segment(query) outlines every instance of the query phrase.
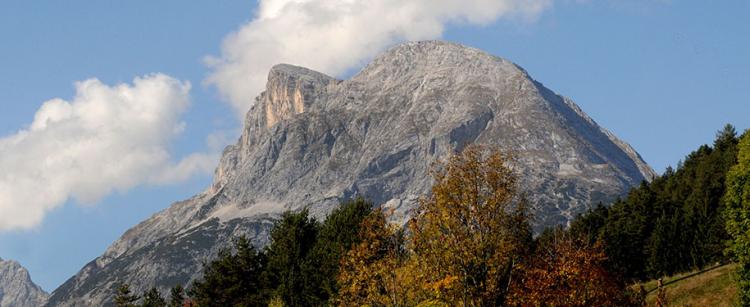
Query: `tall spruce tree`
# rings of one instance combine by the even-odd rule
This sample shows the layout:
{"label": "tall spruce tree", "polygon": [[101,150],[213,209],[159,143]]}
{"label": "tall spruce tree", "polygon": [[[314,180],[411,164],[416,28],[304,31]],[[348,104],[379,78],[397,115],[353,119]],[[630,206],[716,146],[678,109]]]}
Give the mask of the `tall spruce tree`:
{"label": "tall spruce tree", "polygon": [[139,297],[133,293],[128,283],[122,283],[118,288],[114,300],[115,305],[118,307],[134,307],[136,306],[135,302],[138,301]]}
{"label": "tall spruce tree", "polygon": [[195,303],[200,306],[257,306],[264,305],[269,297],[268,292],[264,290],[269,289],[264,271],[266,260],[264,254],[258,252],[245,237],[239,237],[235,243],[234,252],[230,249],[223,249],[215,260],[204,265],[204,275],[202,279],[194,281],[189,291],[190,296]]}
{"label": "tall spruce tree", "polygon": [[166,307],[167,305],[166,301],[155,287],[154,287],[149,290],[143,295],[143,301],[140,307]]}
{"label": "tall spruce tree", "polygon": [[169,306],[172,307],[182,307],[184,304],[186,299],[185,294],[184,288],[180,285],[176,285],[171,289],[170,294],[170,299]]}
{"label": "tall spruce tree", "polygon": [[356,243],[360,241],[359,234],[362,222],[372,211],[373,204],[361,198],[344,202],[327,217],[320,229],[316,243],[310,255],[312,264],[317,270],[312,271],[316,276],[310,277],[318,283],[318,288],[314,291],[318,301],[323,302],[334,299],[338,291],[336,278],[339,272],[339,265],[344,254]]}
{"label": "tall spruce tree", "polygon": [[288,306],[315,306],[323,303],[316,294],[319,285],[314,273],[317,269],[309,256],[315,245],[319,231],[320,225],[314,218],[310,217],[307,208],[299,212],[287,212],[283,214],[281,219],[275,224],[270,235],[271,243],[265,251],[268,258],[268,271],[271,282],[275,286],[274,295],[280,298]]}

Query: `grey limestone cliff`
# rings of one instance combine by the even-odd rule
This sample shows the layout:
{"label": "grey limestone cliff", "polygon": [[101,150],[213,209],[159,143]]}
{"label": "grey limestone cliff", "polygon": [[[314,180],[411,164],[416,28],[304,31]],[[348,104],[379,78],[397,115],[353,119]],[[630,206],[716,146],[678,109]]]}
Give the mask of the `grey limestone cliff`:
{"label": "grey limestone cliff", "polygon": [[27,270],[16,261],[0,259],[0,307],[33,307],[42,306],[47,300],[48,294],[38,286],[32,282]]}
{"label": "grey limestone cliff", "polygon": [[553,92],[531,78],[526,71],[511,62],[475,49],[444,42],[431,41],[401,44],[382,54],[349,80],[338,80],[304,68],[279,64],[270,71],[267,87],[247,115],[243,132],[237,143],[226,148],[211,187],[193,198],[175,204],[129,230],[101,256],[90,263],[52,294],[49,305],[71,306],[100,305],[108,302],[119,282],[129,282],[138,292],[154,285],[164,290],[177,283],[186,283],[200,275],[201,261],[210,258],[234,236],[247,233],[258,246],[264,244],[273,221],[281,212],[308,206],[316,216],[322,217],[344,199],[362,195],[377,204],[394,208],[398,217],[406,217],[419,196],[427,192],[432,183],[428,173],[431,163],[471,143],[493,144],[516,153],[523,184],[536,208],[536,227],[566,223],[598,201],[606,202],[627,192],[629,188],[653,177],[654,173],[632,148],[593,121],[571,100]]}

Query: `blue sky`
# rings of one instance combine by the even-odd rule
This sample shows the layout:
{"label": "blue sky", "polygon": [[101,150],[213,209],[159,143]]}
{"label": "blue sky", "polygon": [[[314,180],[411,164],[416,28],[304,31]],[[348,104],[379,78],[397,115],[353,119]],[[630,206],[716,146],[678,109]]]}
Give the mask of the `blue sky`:
{"label": "blue sky", "polygon": [[[537,80],[559,93],[571,97],[600,124],[631,144],[657,172],[675,163],[699,145],[712,142],[715,132],[728,122],[742,130],[750,127],[750,100],[746,93],[750,63],[750,24],[745,21],[750,1],[602,1],[559,1],[529,18],[497,18],[481,22],[446,22],[442,38],[486,50],[520,64]],[[133,78],[159,72],[190,83],[190,106],[180,118],[186,125],[183,132],[171,138],[167,146],[174,162],[195,152],[211,151],[205,140],[211,135],[221,135],[224,143],[232,141],[240,124],[237,107],[219,85],[206,81],[214,69],[205,65],[205,56],[221,56],[223,39],[252,19],[258,5],[253,1],[76,1],[54,2],[8,1],[0,8],[0,37],[4,41],[0,56],[0,139],[29,127],[43,102],[58,97],[71,101],[76,94],[74,82],[96,77],[104,84],[132,83]],[[189,178],[167,184],[142,184],[110,193],[87,205],[72,199],[48,211],[42,222],[31,228],[0,231],[0,258],[18,260],[31,271],[33,280],[50,292],[100,253],[126,230],[175,201],[187,198],[205,188],[211,180],[210,172],[199,172]],[[323,62],[309,62],[336,72],[352,71],[352,67],[339,67]]]}

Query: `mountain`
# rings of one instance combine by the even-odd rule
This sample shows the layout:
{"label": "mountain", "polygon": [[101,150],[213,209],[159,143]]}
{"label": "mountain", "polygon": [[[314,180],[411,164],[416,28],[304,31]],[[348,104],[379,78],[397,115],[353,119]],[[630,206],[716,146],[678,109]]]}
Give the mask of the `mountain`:
{"label": "mountain", "polygon": [[396,218],[404,220],[420,195],[426,193],[432,184],[429,172],[432,162],[472,143],[493,144],[516,153],[518,160],[517,169],[536,209],[536,228],[565,223],[597,202],[611,200],[624,194],[631,187],[654,176],[654,172],[630,146],[599,126],[571,100],[556,94],[534,80],[519,66],[476,49],[445,42],[430,41],[401,44],[379,56],[351,79],[342,81],[308,69],[284,64],[273,67],[269,74],[266,90],[258,97],[246,117],[244,129],[237,144],[226,147],[210,188],[192,198],[176,203],[129,230],[101,255],[51,294],[50,306],[107,305],[119,282],[128,282],[138,292],[155,285],[164,290],[177,283],[185,283],[200,275],[201,261],[207,260],[239,234],[246,234],[259,246],[265,244],[274,220],[281,212],[307,206],[314,215],[322,217],[344,199],[361,196],[395,210]]}
{"label": "mountain", "polygon": [[38,286],[33,283],[27,270],[16,261],[8,260],[4,260],[0,258],[0,307],[33,307],[42,306],[47,300],[48,294]]}

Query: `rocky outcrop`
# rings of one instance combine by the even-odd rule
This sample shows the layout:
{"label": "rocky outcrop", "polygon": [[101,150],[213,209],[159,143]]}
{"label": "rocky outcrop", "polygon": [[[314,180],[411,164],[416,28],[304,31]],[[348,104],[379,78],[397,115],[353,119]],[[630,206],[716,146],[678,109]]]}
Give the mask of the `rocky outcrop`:
{"label": "rocky outcrop", "polygon": [[514,152],[518,158],[517,170],[535,208],[536,227],[563,224],[599,201],[607,202],[626,193],[629,188],[655,175],[632,148],[589,118],[574,102],[547,89],[517,65],[479,50],[445,42],[429,41],[402,44],[381,55],[350,80],[341,81],[304,68],[280,64],[271,70],[267,86],[247,115],[243,132],[238,142],[225,150],[212,185],[205,191],[191,199],[177,203],[128,231],[100,257],[90,263],[51,295],[50,306],[96,306],[108,303],[118,283],[127,282],[139,291],[155,286],[164,289],[177,283],[186,283],[200,275],[200,262],[210,258],[235,235],[248,234],[258,246],[265,244],[273,219],[282,212],[308,206],[313,214],[322,217],[344,199],[362,195],[380,205],[392,207],[398,217],[406,218],[419,196],[427,192],[432,184],[429,174],[430,164],[471,143],[493,144]]}
{"label": "rocky outcrop", "polygon": [[0,259],[0,307],[35,307],[44,305],[47,299],[48,294],[35,284],[32,281],[27,270],[16,261]]}

